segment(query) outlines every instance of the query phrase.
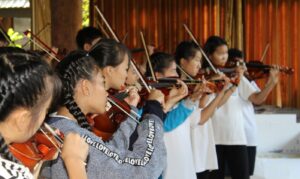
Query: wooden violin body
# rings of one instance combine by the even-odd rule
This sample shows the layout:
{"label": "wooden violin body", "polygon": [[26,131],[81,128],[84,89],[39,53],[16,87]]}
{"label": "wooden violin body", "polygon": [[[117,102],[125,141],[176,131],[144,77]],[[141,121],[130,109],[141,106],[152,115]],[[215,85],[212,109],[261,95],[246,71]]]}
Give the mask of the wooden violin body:
{"label": "wooden violin body", "polygon": [[[269,76],[269,73],[273,66],[263,64],[262,62],[258,61],[250,61],[246,63],[247,71],[247,77],[252,80],[255,80],[265,78]],[[280,66],[278,68],[280,72],[290,75],[294,73],[294,69],[292,68]]]}
{"label": "wooden violin body", "polygon": [[[58,150],[56,146],[52,143],[54,141],[54,142],[57,140],[50,134],[47,136],[51,138],[52,141],[51,143],[47,137],[42,133],[38,131],[34,136],[27,141],[23,143],[12,143],[9,147],[10,152],[23,164],[27,167],[32,171],[33,171],[35,166],[41,161],[45,161],[52,160],[56,158],[58,154]],[[54,143],[58,146],[60,146],[60,144],[59,143]]]}
{"label": "wooden violin body", "polygon": [[[87,118],[89,123],[92,127],[93,132],[98,136],[102,138],[103,141],[108,141],[119,127],[120,124],[128,118],[128,115],[127,115],[115,105],[108,104],[108,108],[105,114],[93,115],[88,115]],[[117,105],[122,107],[127,113],[131,113],[131,108],[125,101],[117,99],[117,98],[110,94],[109,98],[113,100]]]}

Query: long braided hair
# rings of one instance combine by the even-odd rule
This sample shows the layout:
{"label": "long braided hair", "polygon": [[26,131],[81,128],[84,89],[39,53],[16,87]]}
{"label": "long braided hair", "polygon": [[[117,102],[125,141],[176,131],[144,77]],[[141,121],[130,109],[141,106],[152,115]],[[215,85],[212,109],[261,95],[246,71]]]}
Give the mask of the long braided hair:
{"label": "long braided hair", "polygon": [[[36,117],[39,113],[44,103],[50,98],[54,96],[58,96],[60,87],[60,83],[57,77],[53,71],[47,63],[43,61],[39,58],[26,53],[20,53],[20,50],[15,53],[2,53],[0,56],[0,122],[4,122],[10,113],[14,111],[15,109],[20,107],[28,109],[31,111],[32,121],[36,119]],[[2,158],[15,162],[18,162],[17,159],[12,156],[4,139],[1,135],[0,138],[0,154]]]}
{"label": "long braided hair", "polygon": [[92,57],[88,56],[86,52],[82,51],[73,51],[60,62],[57,66],[57,70],[62,81],[63,85],[63,100],[60,104],[64,105],[75,118],[81,127],[86,129],[91,130],[91,126],[88,123],[85,115],[77,104],[74,98],[74,89],[79,80],[83,79],[92,80],[94,73],[99,70],[95,61]]}

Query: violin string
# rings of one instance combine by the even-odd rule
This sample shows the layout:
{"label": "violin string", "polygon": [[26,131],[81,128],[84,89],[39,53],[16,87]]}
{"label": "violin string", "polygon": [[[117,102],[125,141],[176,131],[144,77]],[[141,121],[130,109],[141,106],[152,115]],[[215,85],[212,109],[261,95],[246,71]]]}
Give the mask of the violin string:
{"label": "violin string", "polygon": [[46,133],[45,131],[44,133],[44,130],[40,128],[39,130],[43,133],[46,137],[54,146],[61,154],[62,152],[61,150],[54,142]]}
{"label": "violin string", "polygon": [[62,145],[63,143],[63,139],[62,141],[61,137],[59,137],[56,133],[52,128],[53,127],[51,127],[46,123],[44,121],[44,127],[58,140]]}
{"label": "violin string", "polygon": [[[63,145],[63,141],[55,132],[48,124],[44,122],[44,125],[47,130],[55,137],[56,137],[61,144],[62,145]],[[51,138],[49,137],[48,136],[40,127],[40,129],[52,143],[58,150],[61,154],[62,152],[58,146],[54,144]],[[84,162],[83,161],[84,165],[88,165],[86,164],[88,163]]]}
{"label": "violin string", "polygon": [[135,117],[130,114],[121,107],[116,103],[109,97],[108,98],[107,97],[108,101],[114,105],[123,112],[129,117],[135,121],[135,122],[140,123],[136,118],[135,120]]}

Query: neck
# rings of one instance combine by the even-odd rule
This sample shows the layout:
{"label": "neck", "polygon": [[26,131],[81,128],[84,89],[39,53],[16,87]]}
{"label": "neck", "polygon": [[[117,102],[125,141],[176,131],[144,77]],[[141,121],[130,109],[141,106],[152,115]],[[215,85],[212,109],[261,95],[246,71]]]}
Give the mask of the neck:
{"label": "neck", "polygon": [[57,112],[57,116],[58,115],[64,116],[71,120],[76,121],[78,121],[76,119],[69,111],[65,106],[61,107],[60,107]]}

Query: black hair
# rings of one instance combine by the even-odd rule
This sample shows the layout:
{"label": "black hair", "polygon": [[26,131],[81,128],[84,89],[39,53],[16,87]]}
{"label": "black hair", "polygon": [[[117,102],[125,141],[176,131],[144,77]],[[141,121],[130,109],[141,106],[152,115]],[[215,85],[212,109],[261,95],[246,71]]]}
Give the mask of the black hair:
{"label": "black hair", "polygon": [[[17,108],[22,107],[31,110],[32,114],[32,120],[36,119],[39,114],[42,105],[52,96],[52,103],[55,96],[59,96],[60,90],[60,82],[56,75],[48,64],[39,58],[31,55],[27,53],[17,53],[2,53],[0,56],[0,122],[3,122],[11,112]],[[4,140],[0,135],[0,149],[1,157],[11,161],[18,162],[12,155],[9,150]],[[50,89],[47,84],[52,84]]]}
{"label": "black hair", "polygon": [[[158,72],[163,73],[164,69],[170,67],[171,63],[174,62],[175,62],[175,58],[171,55],[167,53],[161,52],[154,52],[150,57],[151,64],[154,72]],[[147,64],[146,71],[145,75],[148,77],[152,75],[151,74],[150,68],[148,62]]]}
{"label": "black hair", "polygon": [[239,58],[243,59],[244,57],[244,55],[242,51],[238,49],[234,48],[232,48],[228,50],[228,60],[231,60],[235,58]]}
{"label": "black hair", "polygon": [[83,50],[85,42],[91,44],[93,41],[95,39],[101,37],[99,38],[103,38],[103,36],[102,32],[98,29],[94,27],[85,27],[78,31],[76,38],[76,42],[79,49]]}
{"label": "black hair", "polygon": [[195,42],[191,41],[182,41],[176,48],[175,55],[175,59],[177,64],[180,65],[180,59],[190,60],[190,59],[195,57],[197,51],[199,51],[199,47]]}
{"label": "black hair", "polygon": [[26,53],[26,51],[24,49],[16,47],[1,47],[0,50],[0,55],[3,54],[18,53]]}
{"label": "black hair", "polygon": [[58,63],[57,67],[56,67],[63,84],[63,95],[62,93],[63,100],[60,104],[64,105],[75,118],[80,126],[89,130],[91,130],[91,126],[88,123],[85,115],[77,104],[74,98],[74,90],[79,80],[83,79],[92,80],[96,70],[99,70],[95,61],[92,57],[88,56],[87,52],[82,51],[74,51],[65,57],[62,61]]}
{"label": "black hair", "polygon": [[242,51],[238,49],[234,48],[232,48],[228,50],[228,59],[226,63],[226,66],[232,67],[230,66],[236,66],[239,59],[240,61],[240,59],[244,60],[244,55]]}
{"label": "black hair", "polygon": [[[219,47],[223,45],[224,45],[228,46],[227,42],[222,38],[218,36],[210,36],[207,40],[204,46],[204,51],[208,56],[213,54],[216,50]],[[209,66],[208,62],[206,61],[204,61],[203,66],[205,68]]]}
{"label": "black hair", "polygon": [[122,63],[125,55],[128,55],[130,61],[131,57],[131,54],[127,47],[123,44],[116,41],[112,39],[102,39],[101,41],[94,45],[89,53],[89,55],[93,57],[97,63],[99,67],[99,68],[103,69],[105,67],[110,66],[115,67]]}

